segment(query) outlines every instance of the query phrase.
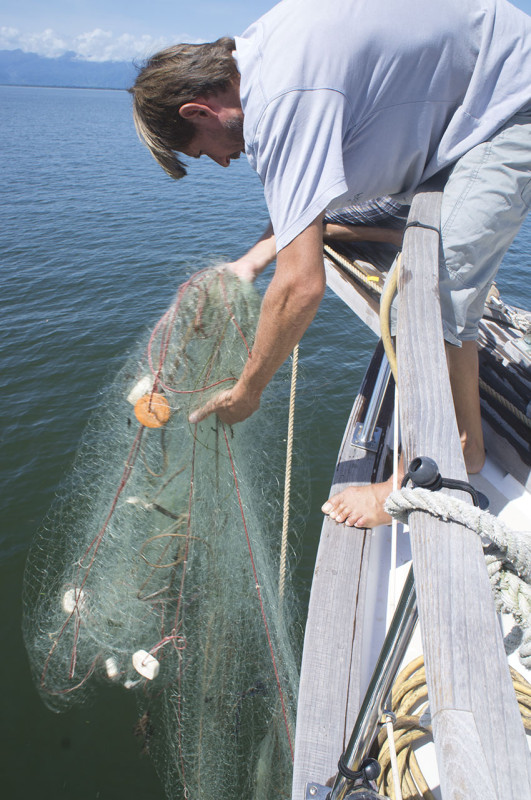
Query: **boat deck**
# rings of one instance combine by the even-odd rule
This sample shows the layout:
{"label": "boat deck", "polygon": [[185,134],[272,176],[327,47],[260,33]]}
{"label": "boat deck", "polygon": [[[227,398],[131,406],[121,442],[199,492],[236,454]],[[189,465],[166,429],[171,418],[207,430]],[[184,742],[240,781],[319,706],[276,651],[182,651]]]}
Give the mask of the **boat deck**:
{"label": "boat deck", "polygon": [[[370,531],[354,531],[325,518],[314,576],[307,625],[297,721],[293,800],[316,796],[317,789],[333,779],[337,771],[338,757],[343,753],[379,653],[389,621],[411,563],[411,548],[407,528],[386,526]],[[489,499],[489,510],[512,529],[529,530],[531,513],[531,436],[530,432],[531,366],[531,344],[523,338],[526,316],[506,307],[495,297],[486,308],[480,335],[481,402],[487,448],[487,462],[479,475],[471,476],[471,483]],[[351,445],[356,426],[364,419],[375,378],[381,365],[382,349],[379,344],[355,402],[340,451],[331,491],[336,492],[346,485],[369,483],[387,477],[391,468],[393,444],[393,379],[387,391],[377,423],[381,432],[377,447],[371,451]],[[325,246],[325,265],[329,285],[372,330],[379,335],[379,301],[386,274],[349,256],[348,245]],[[419,748],[417,756],[435,796],[440,797],[438,772],[432,743]],[[418,624],[404,659],[404,665],[423,652]],[[515,652],[509,656],[509,663],[531,682],[531,673],[523,667]],[[507,614],[500,619],[505,637],[514,624]],[[396,561],[396,570],[390,570],[391,561]]]}

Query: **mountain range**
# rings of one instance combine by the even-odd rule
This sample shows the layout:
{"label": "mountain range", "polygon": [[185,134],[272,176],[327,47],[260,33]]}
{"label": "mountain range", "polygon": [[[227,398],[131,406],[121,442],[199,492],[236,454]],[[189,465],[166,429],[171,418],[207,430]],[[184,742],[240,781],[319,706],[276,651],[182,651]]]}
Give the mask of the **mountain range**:
{"label": "mountain range", "polygon": [[0,84],[9,85],[56,86],[67,87],[119,89],[128,88],[134,82],[136,71],[134,64],[127,61],[116,61],[98,62],[81,60],[74,52],[68,52],[56,58],[50,58],[18,50],[0,50]]}

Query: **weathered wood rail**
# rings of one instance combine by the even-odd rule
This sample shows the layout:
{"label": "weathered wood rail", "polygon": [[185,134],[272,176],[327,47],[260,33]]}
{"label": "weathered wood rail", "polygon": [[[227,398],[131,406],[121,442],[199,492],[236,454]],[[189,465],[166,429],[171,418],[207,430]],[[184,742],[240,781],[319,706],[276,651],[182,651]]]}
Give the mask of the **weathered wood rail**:
{"label": "weathered wood rail", "polygon": [[[475,533],[415,513],[411,518],[411,537],[436,748],[444,800],[495,800],[531,800],[531,762],[510,679],[480,545]],[[306,782],[324,785],[336,772],[338,756],[343,752],[361,702],[360,665],[364,647],[363,616],[370,552],[371,534],[354,534],[326,518],[324,522],[312,588],[302,667],[294,765],[293,800],[303,800]],[[404,245],[404,266],[400,286],[402,312],[399,321],[399,376],[401,387],[403,443],[407,462],[418,454],[434,457],[444,476],[466,479],[448,379],[438,300],[439,237],[436,231],[417,228],[408,230]],[[363,387],[355,404],[340,453],[332,490],[339,491],[344,485],[376,480],[374,455],[355,451],[348,446],[356,420],[364,418],[368,388]],[[328,284],[375,333],[379,332],[378,301],[346,272],[325,261]],[[487,427],[491,454],[509,458],[523,484],[530,485],[529,469],[501,435]],[[429,190],[415,199],[410,218],[438,227],[440,197]]]}
{"label": "weathered wood rail", "polygon": [[[304,800],[305,785],[309,782],[323,785],[337,773],[337,762],[347,743],[360,706],[360,667],[363,618],[371,533],[352,530],[325,517],[315,567],[307,621],[300,682],[295,743],[295,756],[292,800]],[[340,451],[331,492],[338,492],[348,485],[358,485],[381,479],[381,472],[377,469],[380,453],[353,448],[350,444],[356,423],[364,418],[373,384],[380,365],[383,349],[381,344],[374,356],[353,408]],[[381,414],[382,418],[390,418],[391,393],[389,390]],[[382,432],[380,449],[384,448],[385,432]]]}
{"label": "weathered wood rail", "polygon": [[[441,522],[418,511],[410,515],[410,537],[435,744],[444,800],[520,800],[531,798],[531,760],[510,677],[479,538],[460,525]],[[447,371],[438,297],[439,234],[426,228],[408,228],[404,239],[403,264],[399,280],[398,373],[402,438],[406,462],[419,455],[433,457],[443,476],[467,480],[455,418]],[[425,191],[415,196],[409,219],[438,227],[440,215],[440,193]]]}

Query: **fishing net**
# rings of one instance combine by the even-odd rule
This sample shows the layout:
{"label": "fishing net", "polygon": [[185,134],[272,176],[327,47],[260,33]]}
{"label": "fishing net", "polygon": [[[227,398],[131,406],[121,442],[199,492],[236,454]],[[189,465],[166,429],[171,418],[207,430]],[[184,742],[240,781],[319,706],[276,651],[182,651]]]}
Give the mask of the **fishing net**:
{"label": "fishing net", "polygon": [[223,270],[212,268],[196,274],[181,287],[174,302],[155,327],[143,352],[130,360],[103,398],[78,451],[70,479],[31,547],[25,575],[24,636],[35,680],[45,703],[57,712],[86,699],[100,681],[111,681],[135,692],[142,712],[136,729],[155,762],[169,797],[221,798],[289,796],[298,662],[294,649],[294,614],[289,579],[279,600],[280,513],[274,447],[269,439],[276,426],[276,406],[283,391],[274,391],[252,418],[230,429],[213,416],[194,426],[188,422],[189,413],[236,380],[247,359],[260,309],[256,290]]}

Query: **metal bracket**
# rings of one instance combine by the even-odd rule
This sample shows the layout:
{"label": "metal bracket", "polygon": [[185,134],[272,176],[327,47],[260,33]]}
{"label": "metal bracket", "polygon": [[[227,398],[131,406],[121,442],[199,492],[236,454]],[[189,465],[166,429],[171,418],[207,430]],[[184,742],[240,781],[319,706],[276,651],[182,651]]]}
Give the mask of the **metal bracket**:
{"label": "metal bracket", "polygon": [[351,445],[365,450],[376,451],[382,431],[376,426],[389,383],[391,375],[391,370],[386,356],[383,356],[368,406],[365,415],[364,422],[356,424],[351,442]]}
{"label": "metal bracket", "polygon": [[305,787],[305,800],[327,800],[331,792],[331,788],[326,786],[321,785],[313,782],[308,782]]}
{"label": "metal bracket", "polygon": [[[359,785],[347,791],[345,796],[345,800],[388,800],[387,797],[378,794],[378,792],[365,785]],[[305,800],[326,800],[330,795],[331,791],[330,787],[325,786],[315,783],[307,783],[305,787]]]}
{"label": "metal bracket", "polygon": [[381,428],[377,427],[372,431],[372,437],[368,440],[363,441],[363,436],[365,425],[361,422],[356,423],[351,441],[351,445],[369,451],[375,452],[378,448],[382,430]]}

